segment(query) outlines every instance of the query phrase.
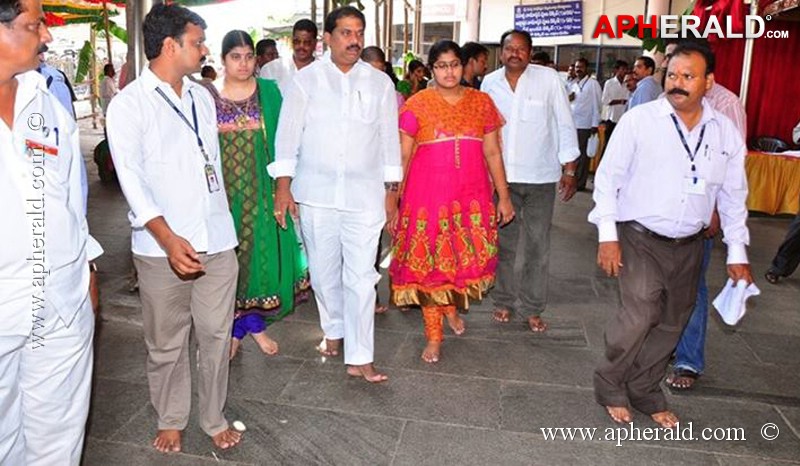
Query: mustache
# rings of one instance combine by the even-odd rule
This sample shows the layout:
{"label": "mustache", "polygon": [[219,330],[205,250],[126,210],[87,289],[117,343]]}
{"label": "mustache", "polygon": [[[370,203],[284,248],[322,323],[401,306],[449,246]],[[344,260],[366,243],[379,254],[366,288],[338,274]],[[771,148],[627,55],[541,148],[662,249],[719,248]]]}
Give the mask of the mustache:
{"label": "mustache", "polygon": [[347,47],[347,50],[352,51],[360,51],[361,49],[361,47],[359,45],[355,44],[352,45]]}
{"label": "mustache", "polygon": [[668,95],[676,95],[674,94],[682,95],[687,97],[689,96],[689,92],[683,89],[679,88],[674,88],[667,92]]}

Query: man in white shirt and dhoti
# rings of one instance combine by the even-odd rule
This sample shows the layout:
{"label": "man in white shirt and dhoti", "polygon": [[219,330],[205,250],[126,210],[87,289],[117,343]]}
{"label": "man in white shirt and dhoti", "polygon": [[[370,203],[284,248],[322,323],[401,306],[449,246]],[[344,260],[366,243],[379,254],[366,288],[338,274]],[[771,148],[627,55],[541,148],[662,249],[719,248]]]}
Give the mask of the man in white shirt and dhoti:
{"label": "man in white shirt and dhoti", "polygon": [[393,85],[387,75],[358,59],[364,42],[365,19],[360,11],[352,7],[342,7],[331,12],[326,19],[324,38],[331,52],[297,73],[285,92],[276,138],[276,161],[269,165],[269,174],[277,180],[275,215],[279,223],[284,223],[286,214],[298,215],[308,256],[310,276],[325,338],[323,354],[337,357],[343,340],[347,373],[376,383],[388,379],[373,366],[375,285],[380,277],[374,267],[376,249],[381,231],[387,219],[396,214],[398,182],[402,179],[396,96]]}
{"label": "man in white shirt and dhoti", "polygon": [[49,91],[45,77],[37,72],[39,47],[52,40],[45,21],[40,0],[0,0],[0,161],[0,192],[4,223],[0,231],[0,408],[0,465],[76,465],[80,462],[89,407],[92,374],[94,317],[89,296],[90,271],[87,221],[85,217],[85,192],[82,186],[83,163],[77,126],[72,116]]}

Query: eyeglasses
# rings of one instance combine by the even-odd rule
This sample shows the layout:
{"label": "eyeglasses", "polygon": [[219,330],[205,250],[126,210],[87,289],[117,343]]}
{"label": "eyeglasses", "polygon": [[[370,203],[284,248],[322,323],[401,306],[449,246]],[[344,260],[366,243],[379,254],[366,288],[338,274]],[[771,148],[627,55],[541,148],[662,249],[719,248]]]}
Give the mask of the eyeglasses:
{"label": "eyeglasses", "polygon": [[448,69],[453,70],[460,68],[462,65],[460,61],[452,61],[454,62],[446,63],[435,63],[433,66],[434,69],[438,71],[443,71]]}

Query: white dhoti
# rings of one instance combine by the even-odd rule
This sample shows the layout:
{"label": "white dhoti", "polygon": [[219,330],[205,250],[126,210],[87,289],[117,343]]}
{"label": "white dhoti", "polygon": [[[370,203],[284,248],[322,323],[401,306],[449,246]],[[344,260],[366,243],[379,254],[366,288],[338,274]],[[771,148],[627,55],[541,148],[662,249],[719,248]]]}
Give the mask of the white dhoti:
{"label": "white dhoti", "polygon": [[376,298],[375,285],[381,277],[375,270],[375,260],[378,243],[385,220],[385,211],[346,211],[302,205],[300,209],[300,223],[307,254],[311,282],[320,316],[321,327],[327,339],[344,339],[344,363],[351,365],[361,365],[373,362],[374,336],[374,314]]}
{"label": "white dhoti", "polygon": [[[30,335],[0,335],[0,429],[0,465],[79,465],[90,401],[93,358],[94,317],[89,299],[87,299],[68,327],[54,311],[43,308],[35,312],[36,320]],[[31,316],[33,308],[29,299],[14,302],[15,311]]]}

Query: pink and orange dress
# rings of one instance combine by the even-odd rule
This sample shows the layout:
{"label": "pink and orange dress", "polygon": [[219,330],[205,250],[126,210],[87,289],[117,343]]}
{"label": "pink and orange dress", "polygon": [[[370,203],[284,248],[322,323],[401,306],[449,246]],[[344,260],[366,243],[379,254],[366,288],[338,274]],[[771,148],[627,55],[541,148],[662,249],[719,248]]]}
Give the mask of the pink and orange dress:
{"label": "pink and orange dress", "polygon": [[456,104],[450,104],[434,89],[426,89],[411,97],[400,110],[400,130],[414,138],[416,143],[402,189],[398,220],[393,234],[392,261],[390,269],[392,303],[399,306],[417,305],[424,307],[454,306],[463,310],[468,309],[470,299],[480,300],[493,284],[497,262],[497,223],[492,186],[483,150],[484,135],[500,129],[504,121],[489,95],[466,87],[463,97]]}

